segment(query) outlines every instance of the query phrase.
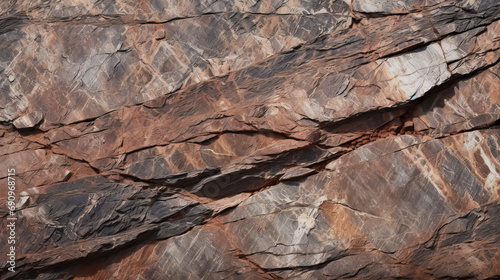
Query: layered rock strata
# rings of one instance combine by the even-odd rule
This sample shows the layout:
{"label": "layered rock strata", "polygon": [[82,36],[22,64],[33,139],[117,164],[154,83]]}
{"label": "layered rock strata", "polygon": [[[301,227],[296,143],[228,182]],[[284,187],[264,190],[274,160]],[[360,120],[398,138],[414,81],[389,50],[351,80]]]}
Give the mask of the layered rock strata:
{"label": "layered rock strata", "polygon": [[[7,169],[16,168],[16,273],[2,260],[1,279],[491,279],[500,278],[500,2],[492,0],[375,1],[371,0],[286,1],[282,0],[224,1],[89,1],[7,1],[0,2],[0,205],[8,205]],[[7,240],[8,208],[0,207],[1,240]],[[0,243],[3,253],[10,249],[6,241]]]}

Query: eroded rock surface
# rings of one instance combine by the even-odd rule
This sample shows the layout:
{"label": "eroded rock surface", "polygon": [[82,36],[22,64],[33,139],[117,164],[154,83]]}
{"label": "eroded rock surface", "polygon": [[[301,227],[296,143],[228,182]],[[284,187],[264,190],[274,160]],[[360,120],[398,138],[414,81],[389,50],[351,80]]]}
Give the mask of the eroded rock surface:
{"label": "eroded rock surface", "polygon": [[[485,0],[381,1],[368,0],[288,1],[277,0],[227,1],[48,1],[2,1],[0,12],[0,203],[7,205],[7,169],[15,167],[17,220],[16,273],[7,271],[8,265],[2,261],[1,279],[493,279],[500,278],[500,2]],[[7,240],[7,207],[0,209],[1,240]],[[2,252],[9,250],[7,242],[1,242]]]}

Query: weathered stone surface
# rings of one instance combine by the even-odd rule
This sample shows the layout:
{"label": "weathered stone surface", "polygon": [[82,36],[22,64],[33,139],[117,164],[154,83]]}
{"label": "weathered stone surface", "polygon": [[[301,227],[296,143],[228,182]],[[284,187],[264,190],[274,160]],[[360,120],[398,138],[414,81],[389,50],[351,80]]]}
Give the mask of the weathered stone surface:
{"label": "weathered stone surface", "polygon": [[399,13],[407,13],[419,9],[434,5],[439,4],[440,1],[435,0],[427,1],[422,1],[414,0],[404,1],[384,0],[380,1],[372,0],[349,0],[352,2],[353,10],[357,12],[366,13],[384,14]]}
{"label": "weathered stone surface", "polygon": [[[226,74],[235,70],[263,60],[275,54],[287,51],[345,24],[347,11],[338,0],[336,11],[327,12],[323,7],[303,7],[299,4],[295,11],[280,15],[270,13],[279,7],[263,12],[245,5],[233,5],[230,0],[224,5],[212,5],[208,3],[205,9],[201,7],[172,15],[137,15],[139,10],[134,3],[122,4],[115,3],[105,8],[88,0],[71,10],[51,2],[34,12],[32,7],[9,7],[7,14],[15,14],[13,20],[41,22],[37,24],[27,24],[23,27],[2,35],[5,47],[10,46],[5,52],[4,72],[16,74],[17,79],[4,84],[9,98],[1,101],[10,105],[6,110],[0,110],[0,120],[11,120],[26,110],[47,115],[42,127],[46,128],[61,123],[68,123],[94,118],[123,106],[141,103],[188,85]],[[189,5],[170,1],[157,7],[150,3],[145,10],[175,11],[177,6],[184,11]],[[72,20],[77,24],[60,24]],[[156,33],[164,34],[160,41]]]}
{"label": "weathered stone surface", "polygon": [[[13,125],[18,129],[28,128],[32,128],[36,125],[40,123],[40,122],[43,118],[43,114],[40,112],[36,111],[34,112],[23,116],[17,119],[13,122]],[[10,79],[11,75],[10,77],[9,75],[9,81]]]}
{"label": "weathered stone surface", "polygon": [[[10,266],[2,260],[0,279],[455,279],[495,279],[500,277],[500,69],[500,2],[489,0],[376,1],[370,0],[285,1],[281,0],[195,1],[9,1],[0,2],[0,171],[0,205],[8,205],[8,169],[16,168],[16,273],[6,270]],[[7,229],[8,208],[0,207],[0,228]],[[2,253],[10,249],[7,242],[0,243]],[[9,232],[1,230],[0,240],[7,240]]]}

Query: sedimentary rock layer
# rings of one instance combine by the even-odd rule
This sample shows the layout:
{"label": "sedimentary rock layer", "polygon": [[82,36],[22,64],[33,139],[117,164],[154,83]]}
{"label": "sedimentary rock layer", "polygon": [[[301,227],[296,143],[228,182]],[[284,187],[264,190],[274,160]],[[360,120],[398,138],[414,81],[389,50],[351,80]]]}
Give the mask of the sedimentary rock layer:
{"label": "sedimentary rock layer", "polygon": [[[488,0],[379,1],[369,0],[287,1],[281,0],[225,1],[78,1],[65,3],[50,1],[3,1],[0,6],[0,205],[8,205],[7,169],[16,169],[16,272],[7,271],[9,264],[2,261],[1,279],[421,279],[452,278],[497,279],[500,275],[500,2]],[[1,240],[7,240],[7,207],[0,207]],[[2,252],[10,250],[8,242],[0,242]]]}

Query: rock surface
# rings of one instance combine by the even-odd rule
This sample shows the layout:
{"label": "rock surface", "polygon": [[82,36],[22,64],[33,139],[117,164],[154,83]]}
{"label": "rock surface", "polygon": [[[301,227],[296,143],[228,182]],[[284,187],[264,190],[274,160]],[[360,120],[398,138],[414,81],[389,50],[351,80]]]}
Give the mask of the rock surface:
{"label": "rock surface", "polygon": [[[0,240],[7,240],[7,169],[16,168],[16,272],[9,272],[7,262],[1,261],[1,279],[456,279],[500,279],[500,39],[500,2],[492,0],[375,1],[371,0],[286,1],[282,0],[95,1],[83,0],[74,2],[9,0],[0,3],[0,197]],[[0,243],[1,252],[9,251],[7,242]]]}

